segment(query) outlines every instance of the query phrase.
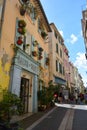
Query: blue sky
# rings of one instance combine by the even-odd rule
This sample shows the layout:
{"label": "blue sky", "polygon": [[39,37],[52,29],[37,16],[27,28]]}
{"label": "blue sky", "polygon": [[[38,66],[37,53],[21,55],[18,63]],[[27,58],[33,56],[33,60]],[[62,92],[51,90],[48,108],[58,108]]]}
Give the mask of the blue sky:
{"label": "blue sky", "polygon": [[69,51],[70,61],[78,68],[79,72],[81,75],[83,79],[83,81],[86,87],[87,87],[87,72],[86,74],[87,68],[87,62],[85,58],[85,49],[84,40],[82,34],[82,27],[81,23],[82,15],[82,9],[83,11],[86,7],[86,0],[55,0],[40,0],[41,2],[46,15],[49,22],[50,23],[52,23],[53,22],[62,35],[64,40],[64,42],[66,46]]}

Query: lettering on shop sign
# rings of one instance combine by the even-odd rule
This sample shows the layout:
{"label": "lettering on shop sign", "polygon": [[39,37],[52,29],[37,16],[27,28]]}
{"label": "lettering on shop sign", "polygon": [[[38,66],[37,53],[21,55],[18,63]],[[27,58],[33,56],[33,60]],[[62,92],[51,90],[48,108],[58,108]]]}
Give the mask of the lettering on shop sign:
{"label": "lettering on shop sign", "polygon": [[25,58],[18,55],[17,58],[17,63],[24,68],[30,70],[28,71],[32,71],[34,73],[38,74],[38,66],[37,66],[28,59],[25,59]]}

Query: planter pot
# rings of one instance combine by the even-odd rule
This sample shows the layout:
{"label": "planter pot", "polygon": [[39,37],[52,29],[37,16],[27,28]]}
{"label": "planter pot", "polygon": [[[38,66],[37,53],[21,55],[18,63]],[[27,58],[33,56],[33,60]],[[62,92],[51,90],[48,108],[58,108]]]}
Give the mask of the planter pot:
{"label": "planter pot", "polygon": [[26,27],[26,22],[23,20],[19,20],[18,22],[18,26],[21,27],[21,28]]}
{"label": "planter pot", "polygon": [[25,15],[26,9],[25,10],[22,6],[20,9],[20,13],[23,17]]}
{"label": "planter pot", "polygon": [[29,3],[29,0],[22,0],[23,3]]}
{"label": "planter pot", "polygon": [[42,38],[44,38],[45,39],[47,35],[43,30],[41,33]]}
{"label": "planter pot", "polygon": [[23,28],[19,27],[18,30],[19,33],[23,35],[26,33],[26,32],[25,28]]}
{"label": "planter pot", "polygon": [[43,50],[40,46],[39,51],[41,51],[42,53]]}
{"label": "planter pot", "polygon": [[37,52],[35,50],[34,52],[33,50],[32,55],[36,57],[37,56]]}
{"label": "planter pot", "polygon": [[23,37],[18,37],[17,44],[20,45],[23,43],[22,38]]}
{"label": "planter pot", "polygon": [[39,60],[40,60],[44,57],[41,56],[39,56]]}

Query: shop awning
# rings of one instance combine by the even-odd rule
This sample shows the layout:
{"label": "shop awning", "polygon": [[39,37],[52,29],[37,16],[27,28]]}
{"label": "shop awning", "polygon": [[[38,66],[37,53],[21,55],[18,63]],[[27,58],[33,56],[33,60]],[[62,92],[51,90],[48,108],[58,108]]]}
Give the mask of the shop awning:
{"label": "shop awning", "polygon": [[63,78],[57,77],[55,75],[54,80],[54,82],[57,83],[64,85],[66,85],[66,80],[62,79]]}

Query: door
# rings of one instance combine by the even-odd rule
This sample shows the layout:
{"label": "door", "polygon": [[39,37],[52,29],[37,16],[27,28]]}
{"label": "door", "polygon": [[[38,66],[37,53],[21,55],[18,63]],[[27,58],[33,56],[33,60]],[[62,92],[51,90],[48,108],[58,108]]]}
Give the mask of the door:
{"label": "door", "polygon": [[22,77],[21,80],[21,84],[20,97],[23,104],[23,107],[24,113],[28,113],[29,103],[29,79],[27,79]]}

